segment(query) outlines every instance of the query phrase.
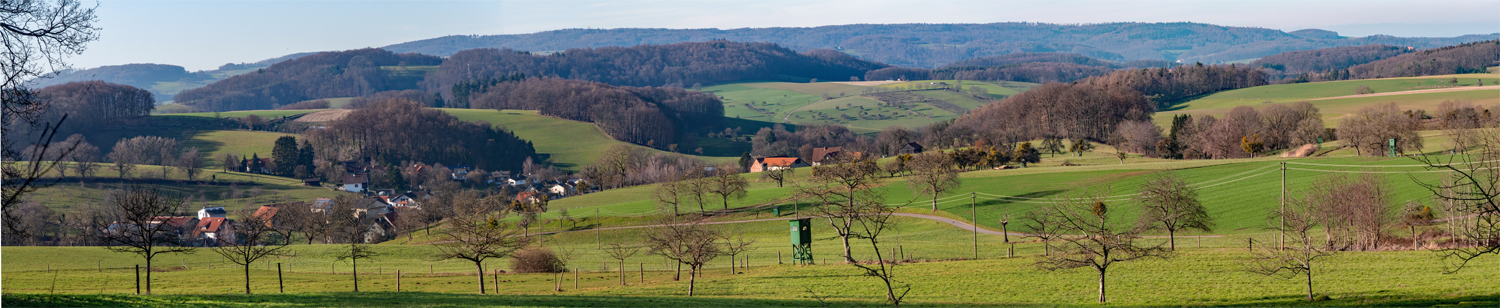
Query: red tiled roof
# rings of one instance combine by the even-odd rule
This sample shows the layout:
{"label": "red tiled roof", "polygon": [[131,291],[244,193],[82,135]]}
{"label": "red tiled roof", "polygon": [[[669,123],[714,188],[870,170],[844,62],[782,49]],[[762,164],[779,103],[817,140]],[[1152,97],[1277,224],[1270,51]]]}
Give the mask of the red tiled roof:
{"label": "red tiled roof", "polygon": [[798,162],[800,158],[792,157],[768,157],[762,159],[762,163],[766,164],[770,166],[778,166],[783,167],[792,166]]}
{"label": "red tiled roof", "polygon": [[177,216],[175,217],[154,217],[152,221],[159,223],[163,223],[180,229],[183,225],[196,218],[191,216]]}
{"label": "red tiled roof", "polygon": [[208,217],[200,220],[192,236],[197,237],[206,232],[218,232],[223,226],[227,219],[220,217]]}

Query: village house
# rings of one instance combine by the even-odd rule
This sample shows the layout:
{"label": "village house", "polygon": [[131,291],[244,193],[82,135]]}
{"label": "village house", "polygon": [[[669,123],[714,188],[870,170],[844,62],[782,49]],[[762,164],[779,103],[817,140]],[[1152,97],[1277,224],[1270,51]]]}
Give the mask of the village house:
{"label": "village house", "polygon": [[199,218],[188,216],[173,216],[169,217],[165,216],[155,217],[149,223],[153,225],[167,224],[175,230],[176,236],[181,237],[191,234],[196,227],[199,221]]}
{"label": "village house", "polygon": [[212,217],[223,218],[227,216],[227,211],[222,207],[208,207],[200,209],[197,213],[197,218],[201,220],[207,218]]}
{"label": "village house", "polygon": [[821,147],[819,148],[813,148],[812,156],[809,158],[812,166],[819,166],[828,163],[835,163],[840,160],[847,159],[857,160],[863,158],[863,153],[850,151],[850,152],[843,151],[842,147]]}
{"label": "village house", "polygon": [[346,174],[342,180],[343,189],[344,191],[360,193],[365,192],[368,188],[369,181],[367,172],[364,174]]}
{"label": "village house", "polygon": [[796,157],[765,157],[756,159],[750,166],[749,172],[753,173],[772,170],[777,170],[793,168],[806,167],[810,165]]}
{"label": "village house", "polygon": [[221,217],[207,217],[199,220],[197,225],[193,232],[192,237],[202,246],[218,246],[235,242],[235,237],[232,228],[233,220]]}

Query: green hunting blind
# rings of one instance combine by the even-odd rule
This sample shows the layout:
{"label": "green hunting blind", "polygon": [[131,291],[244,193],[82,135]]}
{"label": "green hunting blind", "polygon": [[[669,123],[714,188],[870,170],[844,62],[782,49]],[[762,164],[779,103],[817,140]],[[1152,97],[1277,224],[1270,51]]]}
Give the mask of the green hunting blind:
{"label": "green hunting blind", "polygon": [[794,264],[813,264],[813,257],[811,251],[812,235],[810,227],[811,223],[811,218],[790,220],[790,238],[793,251],[792,259]]}

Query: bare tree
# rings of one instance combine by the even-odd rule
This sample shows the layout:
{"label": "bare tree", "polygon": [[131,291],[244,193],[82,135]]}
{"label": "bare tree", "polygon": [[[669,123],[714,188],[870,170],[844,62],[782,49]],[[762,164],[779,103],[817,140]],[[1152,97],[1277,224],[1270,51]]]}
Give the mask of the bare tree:
{"label": "bare tree", "polygon": [[720,197],[724,210],[728,210],[727,203],[730,198],[743,199],[747,194],[748,183],[744,178],[739,175],[738,167],[726,165],[715,169],[712,177],[704,179],[708,186],[707,191]]}
{"label": "bare tree", "polygon": [[659,218],[658,224],[662,226],[657,228],[656,232],[649,232],[645,235],[650,254],[655,254],[689,267],[690,273],[688,296],[692,296],[695,290],[696,277],[704,265],[722,254],[722,245],[718,242],[722,237],[719,231],[710,228],[695,220],[691,221],[681,220],[676,216]]}
{"label": "bare tree", "polygon": [[131,170],[135,169],[135,162],[134,158],[130,157],[128,153],[121,151],[114,151],[107,155],[107,156],[112,164],[112,169],[116,170],[118,178],[124,178]]}
{"label": "bare tree", "polygon": [[370,259],[382,255],[366,245],[361,243],[365,242],[368,228],[372,222],[371,216],[358,210],[360,198],[348,194],[334,198],[328,213],[329,235],[337,242],[347,243],[347,250],[338,251],[335,256],[338,261],[347,261],[352,265],[353,291],[358,293],[358,271],[357,262],[361,259]]}
{"label": "bare tree", "polygon": [[215,158],[221,168],[223,172],[237,171],[240,170],[237,166],[240,161],[240,157],[238,155],[231,153],[219,153]]}
{"label": "bare tree", "polygon": [[[1285,208],[1272,210],[1272,218],[1281,222],[1270,224],[1269,229],[1285,233],[1287,242],[1284,249],[1270,245],[1263,245],[1247,263],[1247,270],[1253,273],[1271,276],[1282,276],[1286,278],[1301,277],[1305,278],[1307,300],[1313,301],[1313,277],[1314,263],[1325,257],[1331,256],[1332,252],[1312,239],[1313,230],[1321,226],[1328,216],[1317,203],[1321,197],[1315,196],[1318,190],[1311,190],[1303,198],[1290,200]],[[1314,185],[1330,185],[1322,182]]]}
{"label": "bare tree", "polygon": [[1207,211],[1197,199],[1196,191],[1183,180],[1167,170],[1158,174],[1144,185],[1136,199],[1142,205],[1142,213],[1137,224],[1137,229],[1142,231],[1149,230],[1164,230],[1168,232],[1169,238],[1169,250],[1175,250],[1175,232],[1184,230],[1195,229],[1207,232],[1212,230],[1214,223]]}
{"label": "bare tree", "polygon": [[195,147],[189,149],[173,161],[176,168],[185,175],[188,180],[195,180],[196,178],[201,172],[205,162],[198,149]]}
{"label": "bare tree", "polygon": [[[893,271],[897,263],[887,261],[881,253],[880,238],[884,231],[896,228],[896,223],[892,219],[895,208],[889,207],[881,203],[872,203],[857,209],[858,213],[854,213],[855,224],[850,233],[853,237],[867,241],[875,254],[876,266],[857,262],[852,265],[863,270],[865,275],[880,279],[884,286],[886,299],[898,308],[911,289],[910,283],[898,286],[899,282],[895,280]],[[902,290],[898,295],[896,291],[898,288]]]}
{"label": "bare tree", "polygon": [[1167,252],[1159,246],[1143,246],[1136,242],[1138,237],[1134,228],[1122,228],[1111,222],[1107,206],[1104,202],[1104,190],[1060,198],[1056,203],[1054,214],[1061,227],[1061,231],[1068,234],[1079,234],[1059,237],[1060,243],[1046,245],[1057,245],[1052,249],[1059,252],[1042,258],[1036,263],[1041,269],[1050,271],[1086,267],[1097,271],[1099,287],[1098,301],[1102,303],[1106,301],[1106,275],[1109,268],[1117,263],[1152,257],[1167,257]]}
{"label": "bare tree", "polygon": [[789,177],[795,174],[795,169],[790,166],[770,166],[765,170],[761,171],[760,180],[772,180],[776,181],[779,187],[783,187],[784,181]]}
{"label": "bare tree", "polygon": [[883,195],[871,190],[877,185],[879,168],[868,168],[876,164],[871,161],[857,161],[814,167],[811,181],[800,186],[796,194],[813,199],[816,216],[826,217],[843,244],[843,256],[846,263],[856,263],[851,251],[850,239],[855,236],[855,228],[862,216],[873,207],[883,207]]}
{"label": "bare tree", "polygon": [[294,231],[302,234],[306,238],[308,245],[313,244],[314,240],[327,234],[330,229],[329,209],[316,209],[308,204],[292,204],[290,205],[283,205],[278,208],[276,216],[279,222],[290,231]]}
{"label": "bare tree", "polygon": [[1029,237],[1038,238],[1044,245],[1044,255],[1050,256],[1051,246],[1048,242],[1062,236],[1062,222],[1058,220],[1059,216],[1055,213],[1057,210],[1054,206],[1048,205],[1032,211],[1029,211],[1021,216],[1022,225],[1030,230]]}
{"label": "bare tree", "polygon": [[266,257],[283,255],[283,250],[290,242],[288,232],[276,227],[268,217],[257,216],[252,213],[244,213],[234,225],[234,239],[219,242],[221,246],[211,250],[231,262],[243,267],[245,278],[245,294],[251,294],[250,279],[250,266],[256,261]]}
{"label": "bare tree", "polygon": [[626,285],[624,270],[624,261],[629,258],[640,252],[641,247],[621,245],[616,243],[611,243],[608,248],[605,249],[606,254],[608,254],[610,258],[615,259],[619,262],[618,270],[620,271],[620,281],[621,285]]}
{"label": "bare tree", "polygon": [[163,221],[181,211],[185,203],[181,199],[164,195],[156,189],[136,186],[122,190],[112,191],[107,196],[108,214],[97,217],[91,227],[96,230],[101,230],[99,242],[114,252],[136,254],[145,259],[147,268],[146,281],[146,295],[151,293],[151,269],[154,258],[163,254],[180,253],[189,254],[195,252],[186,239],[178,233],[177,228]]}
{"label": "bare tree", "polygon": [[[0,208],[3,212],[6,231],[16,235],[24,235],[24,231],[10,227],[15,223],[11,210],[21,204],[22,197],[49,183],[42,180],[44,176],[60,164],[58,160],[43,162],[44,157],[64,157],[74,149],[70,147],[52,145],[59,128],[67,118],[66,113],[53,121],[48,117],[49,103],[27,87],[25,83],[68,68],[63,59],[83,52],[87,43],[98,39],[98,28],[93,25],[97,18],[93,7],[83,7],[78,0],[62,0],[51,2],[33,0],[0,1],[0,39],[5,47],[0,73],[4,75],[4,83],[0,85],[0,110],[4,124],[0,126],[0,155],[3,183],[0,187]],[[31,157],[19,158],[18,148],[20,139],[29,141],[38,148]],[[36,139],[21,131],[28,128]]]}
{"label": "bare tree", "polygon": [[754,249],[753,245],[757,242],[753,239],[746,239],[744,236],[743,231],[732,236],[725,234],[723,239],[724,241],[724,254],[729,255],[731,262],[731,273],[738,273],[735,270],[738,255],[743,254]]}
{"label": "bare tree", "polygon": [[367,245],[354,241],[347,242],[348,249],[340,251],[335,257],[339,261],[349,261],[352,267],[351,273],[353,277],[353,292],[359,292],[358,285],[358,270],[357,263],[359,259],[369,259],[383,255],[375,251]]}
{"label": "bare tree", "polygon": [[954,162],[950,156],[938,151],[917,155],[910,163],[913,174],[909,177],[908,182],[912,189],[932,196],[932,212],[936,212],[938,196],[960,186],[961,182],[958,177],[958,172],[954,167]]}
{"label": "bare tree", "polygon": [[669,209],[673,216],[680,216],[680,207],[686,200],[683,199],[691,197],[687,195],[691,185],[691,180],[679,180],[660,183],[654,192],[653,199],[664,211]]}
{"label": "bare tree", "polygon": [[[1439,156],[1415,156],[1411,158],[1427,165],[1429,170],[1446,170],[1450,174],[1447,179],[1435,182],[1417,182],[1430,191],[1448,214],[1455,241],[1462,243],[1456,247],[1439,250],[1448,272],[1456,272],[1463,269],[1470,261],[1488,254],[1500,255],[1500,134],[1492,130],[1475,130],[1475,150],[1463,155]],[[1456,223],[1451,220],[1461,220]]]}
{"label": "bare tree", "polygon": [[483,262],[489,259],[499,259],[508,257],[528,243],[527,238],[518,236],[508,224],[500,222],[504,212],[498,211],[500,207],[494,205],[496,198],[479,198],[477,193],[471,191],[462,193],[462,197],[455,198],[454,208],[459,214],[448,218],[439,236],[443,240],[443,244],[435,245],[440,251],[435,257],[439,260],[461,259],[472,262],[475,266],[481,294],[486,293]]}

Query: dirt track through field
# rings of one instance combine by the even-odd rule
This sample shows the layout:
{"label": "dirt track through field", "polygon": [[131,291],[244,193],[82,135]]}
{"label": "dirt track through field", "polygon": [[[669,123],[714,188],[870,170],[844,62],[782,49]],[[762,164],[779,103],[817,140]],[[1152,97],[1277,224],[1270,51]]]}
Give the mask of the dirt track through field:
{"label": "dirt track through field", "polygon": [[1415,94],[1453,92],[1491,90],[1500,90],[1500,85],[1494,85],[1492,86],[1469,86],[1445,88],[1402,91],[1357,95],[1351,95],[1309,99],[1307,101],[1366,97],[1370,97]]}

